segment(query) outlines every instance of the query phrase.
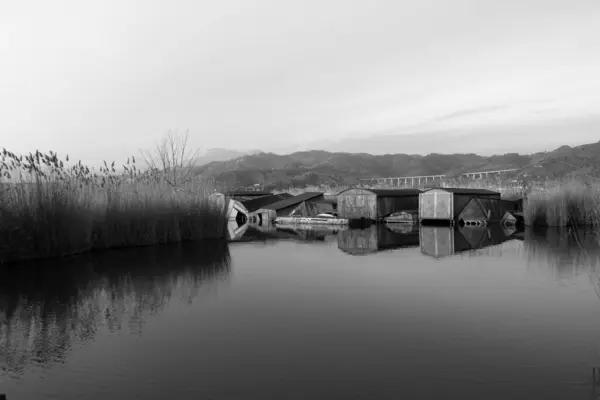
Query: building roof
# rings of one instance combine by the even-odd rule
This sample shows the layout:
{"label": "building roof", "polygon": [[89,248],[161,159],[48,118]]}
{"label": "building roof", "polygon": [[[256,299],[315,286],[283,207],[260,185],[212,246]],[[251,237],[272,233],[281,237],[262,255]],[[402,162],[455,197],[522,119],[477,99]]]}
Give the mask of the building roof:
{"label": "building roof", "polygon": [[276,210],[276,211],[293,205],[298,204],[304,201],[313,199],[324,195],[322,192],[306,192],[299,195],[287,198],[274,203],[263,207],[264,208]]}
{"label": "building roof", "polygon": [[380,197],[397,197],[414,196],[418,196],[418,194],[422,192],[422,190],[409,188],[410,189],[368,189]]}
{"label": "building roof", "polygon": [[438,187],[432,188],[427,190],[427,191],[435,189],[442,190],[456,194],[473,195],[500,195],[500,192],[498,192],[486,189],[468,188],[447,188]]}
{"label": "building roof", "polygon": [[226,196],[235,197],[253,197],[264,196],[268,196],[273,194],[272,192],[256,191],[233,191],[231,192],[226,192],[225,194]]}
{"label": "building roof", "polygon": [[358,189],[370,191],[379,197],[403,197],[418,196],[418,194],[422,192],[421,190],[409,188],[410,189],[380,189],[358,188],[350,188],[352,189],[347,189],[338,193],[338,196],[343,193],[349,190]]}
{"label": "building roof", "polygon": [[327,213],[335,212],[332,202],[316,201],[304,201],[298,205],[292,212],[299,216],[308,217],[315,217],[320,214]]}
{"label": "building roof", "polygon": [[293,197],[293,195],[286,193],[282,193],[280,194],[276,194],[264,196],[259,197],[241,201],[243,205],[247,208],[250,213],[266,206],[288,198]]}

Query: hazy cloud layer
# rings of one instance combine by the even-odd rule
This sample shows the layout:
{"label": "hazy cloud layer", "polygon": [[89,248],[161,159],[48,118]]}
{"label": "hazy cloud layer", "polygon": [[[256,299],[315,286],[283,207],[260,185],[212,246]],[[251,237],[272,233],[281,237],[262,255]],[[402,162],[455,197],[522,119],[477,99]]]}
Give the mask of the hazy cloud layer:
{"label": "hazy cloud layer", "polygon": [[[588,140],[586,134],[564,126],[564,121],[578,121],[600,111],[600,3],[596,0],[452,0],[389,1],[311,0],[211,1],[105,0],[101,2],[23,0],[3,3],[0,7],[0,144],[21,152],[37,148],[68,152],[88,160],[121,158],[141,147],[148,147],[169,128],[190,129],[195,146],[270,150],[326,140],[366,137],[378,132],[423,135],[423,144],[429,143],[427,132],[462,132],[484,127],[483,134],[528,125],[562,127],[569,140]],[[544,134],[542,128],[518,131],[541,145]]]}

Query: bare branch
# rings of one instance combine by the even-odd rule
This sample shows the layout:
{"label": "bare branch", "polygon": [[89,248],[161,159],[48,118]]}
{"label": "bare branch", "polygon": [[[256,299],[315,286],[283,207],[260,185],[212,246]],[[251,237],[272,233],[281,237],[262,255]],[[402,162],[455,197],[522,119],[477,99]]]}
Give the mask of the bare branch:
{"label": "bare branch", "polygon": [[166,181],[172,186],[176,187],[186,184],[193,176],[193,169],[199,155],[199,149],[193,150],[188,146],[189,134],[189,130],[186,130],[184,134],[179,134],[170,130],[161,141],[157,143],[153,152],[140,150],[141,155],[148,167],[151,169],[160,171],[163,175]]}

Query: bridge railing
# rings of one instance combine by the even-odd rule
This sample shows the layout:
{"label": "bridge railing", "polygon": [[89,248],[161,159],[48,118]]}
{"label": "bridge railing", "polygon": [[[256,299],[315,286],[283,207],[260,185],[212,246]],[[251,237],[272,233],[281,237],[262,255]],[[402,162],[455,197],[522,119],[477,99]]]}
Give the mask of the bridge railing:
{"label": "bridge railing", "polygon": [[479,180],[487,180],[491,177],[500,177],[506,173],[519,171],[515,168],[513,169],[508,169],[488,171],[468,172],[463,173],[456,177],[451,177],[445,174],[421,176],[391,177],[382,177],[364,178],[359,180],[359,185],[370,186],[403,187],[413,187],[438,182],[440,186],[449,181],[454,181],[458,179]]}

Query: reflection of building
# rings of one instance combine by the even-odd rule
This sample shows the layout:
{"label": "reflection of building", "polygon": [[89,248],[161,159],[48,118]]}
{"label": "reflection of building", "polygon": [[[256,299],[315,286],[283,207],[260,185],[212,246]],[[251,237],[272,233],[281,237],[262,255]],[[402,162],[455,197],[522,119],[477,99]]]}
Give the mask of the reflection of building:
{"label": "reflection of building", "polygon": [[339,232],[337,236],[338,242],[338,248],[343,251],[355,255],[366,254],[384,250],[406,247],[417,247],[419,244],[419,236],[418,225],[403,224],[405,229],[392,230],[390,225],[382,224],[374,224],[365,229],[347,229]]}
{"label": "reflection of building", "polygon": [[234,241],[248,242],[257,241],[263,242],[269,240],[289,240],[312,241],[327,241],[328,238],[333,238],[336,233],[347,228],[346,226],[326,226],[302,225],[264,224],[262,225],[251,223],[245,225],[237,230],[238,233]]}
{"label": "reflection of building", "polygon": [[268,225],[248,224],[247,228],[244,232],[242,236],[238,236],[235,241],[242,242],[264,242],[269,240],[286,239],[291,239],[296,236],[292,234],[280,234],[277,230],[273,224]]}
{"label": "reflection of building", "polygon": [[393,213],[403,211],[417,210],[419,205],[419,194],[421,191],[417,189],[378,189],[352,188],[339,193],[337,203],[338,217],[346,219],[361,219],[380,220]]}
{"label": "reflection of building", "polygon": [[294,233],[299,238],[305,241],[326,241],[327,238],[337,234],[348,229],[347,226],[334,226],[312,225],[291,225],[277,224],[277,232]]}
{"label": "reflection of building", "polygon": [[424,254],[437,258],[448,256],[460,252],[477,249],[500,244],[511,239],[514,232],[514,228],[505,228],[500,225],[496,224],[491,226],[448,227],[421,226],[419,236],[421,251]]}
{"label": "reflection of building", "polygon": [[227,225],[228,231],[228,240],[233,241],[239,240],[244,234],[245,232],[248,228],[249,224],[245,223],[240,225],[236,220],[229,220]]}

